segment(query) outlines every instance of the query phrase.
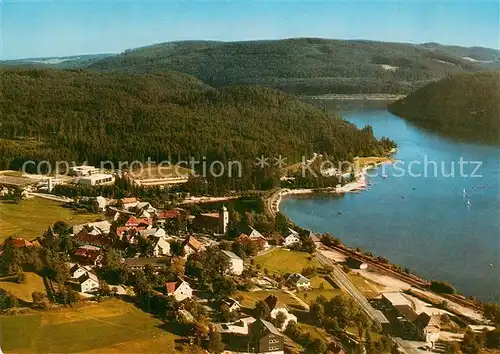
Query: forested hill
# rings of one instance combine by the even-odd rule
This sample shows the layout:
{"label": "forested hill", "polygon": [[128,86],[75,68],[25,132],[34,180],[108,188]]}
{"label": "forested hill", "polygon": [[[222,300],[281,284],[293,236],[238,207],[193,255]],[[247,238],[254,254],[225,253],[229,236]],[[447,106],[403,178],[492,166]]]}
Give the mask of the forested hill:
{"label": "forested hill", "polygon": [[450,52],[445,52],[436,47],[430,48],[411,44],[379,42],[356,40],[334,40],[307,38],[296,39],[236,42],[188,41],[165,43],[126,51],[119,55],[102,59],[91,64],[89,68],[100,71],[116,71],[134,73],[146,73],[176,70],[193,75],[216,88],[230,84],[260,84],[292,93],[309,94],[338,93],[407,93],[433,80],[457,73],[480,70],[484,67],[479,63],[464,59]]}
{"label": "forested hill", "polygon": [[6,70],[0,71],[0,168],[19,168],[25,159],[85,161],[96,164],[103,160],[123,161],[146,160],[149,156],[153,161],[187,159],[192,155],[198,159],[206,155],[208,160],[239,160],[254,169],[255,158],[263,154],[270,157],[282,154],[289,162],[299,161],[302,155],[311,156],[313,152],[327,152],[332,159],[347,159],[357,156],[382,154],[383,146],[373,136],[371,129],[358,130],[355,126],[282,92],[255,86],[212,88],[185,74],[170,72],[160,74],[132,75],[120,73],[96,73],[78,70]]}
{"label": "forested hill", "polygon": [[408,119],[417,124],[434,131],[451,136],[479,142],[500,143],[500,72],[486,72],[485,73],[463,74],[441,80],[423,87],[405,98],[390,105],[389,110],[393,113]]}

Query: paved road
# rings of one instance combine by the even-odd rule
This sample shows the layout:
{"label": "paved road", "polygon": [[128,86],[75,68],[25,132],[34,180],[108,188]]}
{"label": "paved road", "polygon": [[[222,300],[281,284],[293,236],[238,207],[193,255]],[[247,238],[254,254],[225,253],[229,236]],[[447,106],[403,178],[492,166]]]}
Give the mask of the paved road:
{"label": "paved road", "polygon": [[319,262],[324,266],[330,266],[333,270],[331,273],[339,287],[345,291],[353,297],[359,304],[371,319],[379,323],[379,324],[388,323],[387,318],[379,311],[374,309],[363,294],[355,287],[347,276],[343,271],[336,263],[319,252],[316,252],[316,256]]}

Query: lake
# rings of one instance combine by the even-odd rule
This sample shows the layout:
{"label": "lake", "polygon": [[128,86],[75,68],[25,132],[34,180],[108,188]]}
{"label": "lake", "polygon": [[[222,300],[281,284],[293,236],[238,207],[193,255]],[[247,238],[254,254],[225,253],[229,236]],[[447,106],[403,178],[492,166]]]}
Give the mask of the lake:
{"label": "lake", "polygon": [[[296,223],[319,233],[329,232],[351,247],[357,247],[383,257],[429,279],[450,281],[462,294],[475,296],[483,300],[500,302],[500,148],[460,142],[427,132],[396,116],[383,109],[352,109],[341,112],[344,118],[360,127],[371,125],[377,137],[387,136],[397,142],[398,148],[395,158],[399,160],[398,165],[386,165],[370,171],[368,180],[372,184],[367,191],[356,194],[297,197],[288,197],[281,202],[280,210]],[[460,157],[469,164],[462,163],[462,173],[460,167]],[[473,173],[478,164],[475,160],[481,162],[479,169]],[[452,178],[452,165],[455,170]],[[438,165],[436,170],[432,161]]]}

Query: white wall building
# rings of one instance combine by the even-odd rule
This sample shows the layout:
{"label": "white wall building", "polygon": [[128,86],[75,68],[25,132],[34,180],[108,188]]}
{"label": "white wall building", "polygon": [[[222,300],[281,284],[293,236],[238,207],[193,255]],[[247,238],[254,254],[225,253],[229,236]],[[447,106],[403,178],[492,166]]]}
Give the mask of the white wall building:
{"label": "white wall building", "polygon": [[298,233],[294,230],[289,228],[286,236],[284,239],[284,244],[285,246],[289,246],[300,242],[300,238]]}
{"label": "white wall building", "polygon": [[114,183],[115,179],[113,175],[97,173],[98,174],[94,174],[87,176],[83,176],[78,179],[78,184],[80,184],[90,186],[105,185]]}
{"label": "white wall building", "polygon": [[91,293],[97,291],[99,288],[99,280],[96,275],[90,272],[87,272],[79,277],[77,280],[80,288],[80,292],[87,293]]}
{"label": "white wall building", "polygon": [[230,266],[229,272],[236,275],[241,275],[243,271],[244,267],[244,263],[242,259],[234,253],[230,251],[222,250],[222,252],[229,260],[231,265]]}
{"label": "white wall building", "polygon": [[166,288],[166,292],[168,296],[174,296],[177,301],[181,301],[187,298],[191,298],[192,296],[192,289],[188,283],[184,281],[179,279],[177,282],[169,282],[165,284]]}

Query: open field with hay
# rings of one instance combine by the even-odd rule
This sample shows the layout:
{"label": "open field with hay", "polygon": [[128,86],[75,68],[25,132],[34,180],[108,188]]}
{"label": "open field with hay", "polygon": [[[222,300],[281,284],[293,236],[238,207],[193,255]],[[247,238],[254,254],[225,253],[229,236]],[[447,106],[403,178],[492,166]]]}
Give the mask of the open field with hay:
{"label": "open field with hay", "polygon": [[49,200],[38,198],[33,198],[24,200],[17,204],[7,201],[0,200],[0,242],[10,236],[18,236],[30,240],[42,234],[49,226],[58,221],[64,221],[70,224],[77,224],[95,220],[99,218],[98,214],[78,213],[71,209],[64,208],[61,203]]}
{"label": "open field with hay", "polygon": [[[108,300],[101,303],[74,309],[63,309],[59,311],[38,312],[24,315],[6,316],[0,316],[0,346],[4,353],[74,353],[78,352],[101,353],[121,353],[125,352],[144,353],[176,353],[174,341],[178,336],[165,330],[163,322],[149,314],[142,311],[133,305],[120,300]],[[196,349],[185,348],[184,353],[198,353]]]}

